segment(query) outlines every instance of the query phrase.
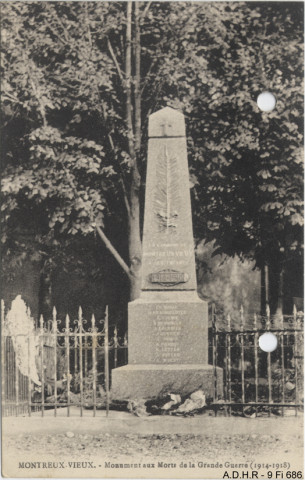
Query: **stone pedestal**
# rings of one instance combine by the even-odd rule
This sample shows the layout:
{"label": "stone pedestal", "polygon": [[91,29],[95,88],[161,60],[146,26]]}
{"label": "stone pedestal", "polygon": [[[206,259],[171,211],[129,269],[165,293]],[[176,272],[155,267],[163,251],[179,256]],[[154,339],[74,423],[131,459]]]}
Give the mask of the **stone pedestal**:
{"label": "stone pedestal", "polygon": [[[200,364],[178,365],[171,364],[155,365],[151,364],[143,365],[131,364],[112,370],[112,398],[120,400],[135,399],[147,399],[160,396],[167,393],[176,393],[182,395],[187,395],[201,388],[207,397],[213,397],[214,393],[214,373],[212,365],[198,365]],[[217,367],[217,391],[218,395],[222,395],[222,369]]]}
{"label": "stone pedestal", "polygon": [[[208,364],[208,314],[207,303],[199,299],[196,292],[192,291],[168,292],[155,292],[143,292],[140,298],[129,304],[128,319],[129,340],[128,345],[128,365],[112,370],[112,397],[116,399],[149,398],[169,393],[189,394],[201,388],[207,396],[214,396],[214,368]],[[218,395],[222,390],[222,369],[217,369]]]}

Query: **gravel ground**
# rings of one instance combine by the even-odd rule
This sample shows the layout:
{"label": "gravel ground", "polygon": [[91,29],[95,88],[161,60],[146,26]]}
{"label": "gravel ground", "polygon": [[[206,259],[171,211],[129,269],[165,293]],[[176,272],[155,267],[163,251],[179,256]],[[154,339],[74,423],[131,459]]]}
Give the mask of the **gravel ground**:
{"label": "gravel ground", "polygon": [[[108,418],[102,411],[95,417],[89,416],[90,412],[85,412],[82,418],[76,415],[72,417],[58,416],[55,419],[51,412],[46,412],[46,417],[7,417],[2,420],[3,435],[2,450],[3,474],[8,477],[49,478],[201,478],[209,479],[226,478],[244,478],[232,476],[233,469],[249,472],[248,478],[266,479],[278,469],[284,472],[282,479],[289,478],[304,478],[301,471],[303,466],[303,416],[284,418],[278,417],[250,419],[245,418],[197,416],[186,418],[163,416],[137,417],[128,413],[111,411]],[[290,476],[291,471],[299,472],[301,477]],[[258,477],[251,476],[255,468],[260,472]],[[223,476],[227,469],[231,470],[228,477]],[[44,467],[41,462],[47,462]]]}
{"label": "gravel ground", "polygon": [[6,451],[14,451],[34,457],[36,453],[43,454],[52,453],[53,460],[59,457],[73,457],[90,459],[98,457],[105,458],[111,457],[112,460],[131,455],[138,458],[148,456],[155,459],[168,458],[175,460],[180,460],[184,459],[197,461],[202,458],[207,459],[215,459],[220,458],[245,460],[253,458],[254,454],[256,458],[274,458],[278,452],[288,458],[296,454],[298,449],[301,453],[302,443],[301,435],[297,436],[292,444],[290,437],[269,435],[234,435],[230,436],[216,435],[167,434],[161,435],[139,435],[133,434],[121,435],[105,433],[96,435],[67,432],[58,434],[41,434],[33,435],[20,434],[16,437],[7,436],[3,442],[3,446]]}

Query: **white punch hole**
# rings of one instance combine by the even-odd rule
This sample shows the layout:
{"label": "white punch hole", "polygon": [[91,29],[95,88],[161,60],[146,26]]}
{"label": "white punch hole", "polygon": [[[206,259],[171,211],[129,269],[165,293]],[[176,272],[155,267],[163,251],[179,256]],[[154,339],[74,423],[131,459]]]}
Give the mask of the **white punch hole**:
{"label": "white punch hole", "polygon": [[275,96],[270,92],[266,91],[260,94],[257,99],[257,104],[260,109],[261,110],[265,112],[269,112],[273,110],[275,108],[276,102]]}
{"label": "white punch hole", "polygon": [[271,332],[267,332],[265,333],[259,337],[259,345],[261,349],[265,352],[272,352],[276,349],[278,344],[277,337]]}

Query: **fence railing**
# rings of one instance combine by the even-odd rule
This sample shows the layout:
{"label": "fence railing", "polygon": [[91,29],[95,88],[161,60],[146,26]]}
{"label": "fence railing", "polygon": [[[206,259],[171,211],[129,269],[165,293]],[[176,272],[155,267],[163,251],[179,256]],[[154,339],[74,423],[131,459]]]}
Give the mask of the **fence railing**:
{"label": "fence railing", "polygon": [[[284,415],[285,410],[294,408],[296,416],[299,408],[303,407],[302,399],[303,385],[303,329],[304,317],[302,312],[298,313],[294,307],[293,315],[289,316],[271,317],[268,308],[265,316],[245,317],[242,307],[239,318],[233,322],[229,314],[226,318],[217,314],[215,307],[212,307],[212,340],[210,344],[210,354],[214,368],[214,403],[215,415],[220,408],[228,415],[240,412],[247,416],[256,416],[262,412],[266,412],[269,416],[273,413]],[[277,346],[273,352],[264,352],[259,345],[259,337],[266,332],[272,332],[277,340]],[[217,399],[217,379],[216,366],[223,368],[223,398]]]}
{"label": "fence railing", "polygon": [[15,352],[11,337],[2,337],[2,396],[3,400],[2,407],[2,416],[20,415],[28,413],[28,377],[21,373],[16,363]]}
{"label": "fence railing", "polygon": [[[5,320],[4,307],[2,308],[2,411],[4,416],[12,415],[31,414],[38,411],[44,416],[46,410],[53,410],[55,417],[59,408],[65,408],[68,416],[77,409],[82,417],[84,409],[90,409],[95,417],[97,408],[105,409],[108,416],[110,402],[111,380],[111,369],[127,364],[128,348],[126,335],[119,336],[117,328],[109,325],[107,307],[103,318],[97,322],[93,314],[90,322],[83,318],[82,308],[79,308],[77,319],[71,320],[68,314],[64,319],[58,319],[56,310],[54,307],[52,320],[46,321],[40,316],[39,327],[30,334],[8,334],[4,326]],[[303,313],[298,313],[295,308],[292,315],[272,318],[268,309],[265,316],[249,316],[244,314],[242,307],[238,318],[225,317],[217,312],[212,305],[211,315],[212,327],[209,332],[209,361],[214,367],[214,397],[210,407],[214,409],[216,415],[221,409],[227,415],[241,414],[246,416],[269,415],[274,413],[283,415],[293,409],[296,416],[302,406],[303,386]],[[259,346],[259,337],[266,332],[273,332],[278,341],[278,347],[272,352],[263,352]],[[223,368],[223,397],[217,397],[219,379],[216,366]]]}
{"label": "fence railing", "polygon": [[38,409],[43,417],[46,409],[53,409],[56,417],[58,408],[66,407],[68,417],[72,407],[78,407],[82,417],[84,408],[92,410],[95,417],[97,408],[105,408],[108,416],[110,399],[110,381],[111,369],[127,363],[127,337],[119,338],[116,326],[110,329],[112,334],[109,335],[108,308],[106,308],[105,317],[97,322],[93,314],[90,324],[83,318],[82,309],[79,307],[78,318],[71,321],[68,314],[63,322],[57,318],[56,310],[54,307],[52,320],[45,322],[41,315],[39,326],[32,334],[20,335],[7,335],[2,327],[2,409],[3,415],[18,415],[27,412],[29,416]]}

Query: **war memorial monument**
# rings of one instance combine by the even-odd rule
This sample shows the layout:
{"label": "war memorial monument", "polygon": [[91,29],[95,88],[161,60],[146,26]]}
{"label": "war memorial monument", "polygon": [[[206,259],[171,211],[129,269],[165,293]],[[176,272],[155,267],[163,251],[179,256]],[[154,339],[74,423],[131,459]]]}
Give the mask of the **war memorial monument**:
{"label": "war memorial monument", "polygon": [[[167,107],[156,112],[149,117],[149,132],[143,240],[142,267],[142,284],[140,297],[128,305],[128,365],[112,370],[112,397],[118,399],[155,397],[169,392],[174,393],[187,394],[201,388],[207,396],[213,396],[214,386],[213,367],[208,364],[208,304],[197,296],[197,288],[189,181],[185,124],[184,115],[171,108]],[[218,386],[222,386],[222,370],[217,368]]]}

